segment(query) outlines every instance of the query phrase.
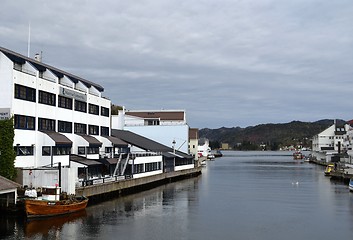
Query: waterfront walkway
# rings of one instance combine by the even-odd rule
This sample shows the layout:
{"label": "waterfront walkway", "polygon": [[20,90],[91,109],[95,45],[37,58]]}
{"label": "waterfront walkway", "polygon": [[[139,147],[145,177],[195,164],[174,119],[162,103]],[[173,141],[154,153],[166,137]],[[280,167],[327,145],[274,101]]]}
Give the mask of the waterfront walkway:
{"label": "waterfront walkway", "polygon": [[141,191],[152,187],[175,181],[180,179],[194,177],[200,175],[202,167],[195,167],[195,168],[165,173],[150,176],[139,178],[126,179],[114,182],[110,182],[76,188],[76,195],[81,196],[85,196],[90,198],[90,200],[96,200],[111,196],[118,196],[124,193]]}

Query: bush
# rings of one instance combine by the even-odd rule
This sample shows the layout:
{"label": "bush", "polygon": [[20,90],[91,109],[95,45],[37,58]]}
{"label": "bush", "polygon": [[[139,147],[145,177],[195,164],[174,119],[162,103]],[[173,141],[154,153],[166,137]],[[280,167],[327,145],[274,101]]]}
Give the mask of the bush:
{"label": "bush", "polygon": [[14,163],[16,156],[13,145],[14,139],[14,131],[13,118],[12,118],[8,120],[1,120],[0,123],[0,175],[13,181],[16,177],[16,170],[14,164]]}

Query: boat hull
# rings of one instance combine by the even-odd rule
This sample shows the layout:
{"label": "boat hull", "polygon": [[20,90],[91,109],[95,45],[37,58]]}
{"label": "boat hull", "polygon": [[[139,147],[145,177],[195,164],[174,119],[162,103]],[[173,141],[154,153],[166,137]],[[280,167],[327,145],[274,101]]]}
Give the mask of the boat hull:
{"label": "boat hull", "polygon": [[79,211],[85,209],[88,203],[88,199],[84,197],[84,199],[68,203],[64,201],[50,201],[30,199],[26,199],[24,202],[25,207],[25,211],[28,218],[39,217],[47,217],[66,214]]}
{"label": "boat hull", "polygon": [[349,183],[349,189],[352,193],[353,191],[353,179],[351,179]]}

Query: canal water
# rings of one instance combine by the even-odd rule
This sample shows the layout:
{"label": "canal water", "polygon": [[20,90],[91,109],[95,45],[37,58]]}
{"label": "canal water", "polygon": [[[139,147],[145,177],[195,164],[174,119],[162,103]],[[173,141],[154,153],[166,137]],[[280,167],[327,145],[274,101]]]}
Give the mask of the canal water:
{"label": "canal water", "polygon": [[353,195],[345,184],[331,180],[323,175],[324,167],[312,164],[294,161],[289,152],[247,152],[225,151],[224,156],[213,161],[208,161],[201,176],[161,186],[150,190],[89,206],[85,211],[74,215],[50,219],[26,221],[25,219],[0,216],[0,239],[117,239],[121,240],[148,239],[191,239],[209,240],[220,239],[260,239],[265,240],[290,239],[351,239],[353,235]]}

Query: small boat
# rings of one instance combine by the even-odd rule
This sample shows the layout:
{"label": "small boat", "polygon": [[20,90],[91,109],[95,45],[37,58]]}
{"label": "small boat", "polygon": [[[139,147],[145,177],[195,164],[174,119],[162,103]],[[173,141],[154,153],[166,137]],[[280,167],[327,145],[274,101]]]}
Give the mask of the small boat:
{"label": "small boat", "polygon": [[223,155],[221,151],[219,150],[217,150],[214,154],[214,155],[217,159],[217,157],[222,157]]}
{"label": "small boat", "polygon": [[293,153],[293,159],[296,160],[301,160],[305,157],[304,156],[300,151],[297,151]]}
{"label": "small boat", "polygon": [[353,192],[353,178],[351,178],[349,184],[349,190]]}
{"label": "small boat", "polygon": [[334,169],[334,164],[328,164],[324,172],[325,176],[330,176],[330,174]]}
{"label": "small boat", "polygon": [[210,153],[210,154],[207,155],[207,159],[211,160],[211,161],[215,159],[215,155]]}
{"label": "small boat", "polygon": [[88,203],[88,198],[81,196],[83,197],[70,196],[66,199],[60,200],[60,187],[43,187],[43,193],[41,198],[30,199],[30,198],[24,200],[24,205],[27,218],[40,217],[47,217],[60,215],[67,214],[83,210],[85,209]]}

